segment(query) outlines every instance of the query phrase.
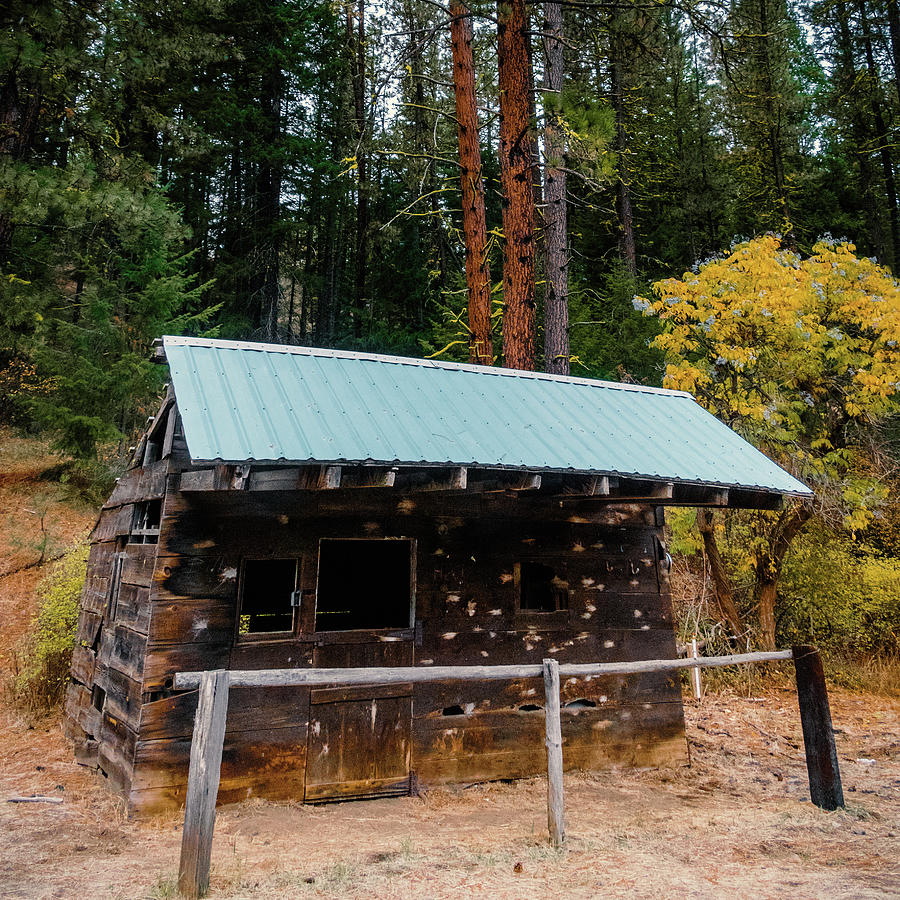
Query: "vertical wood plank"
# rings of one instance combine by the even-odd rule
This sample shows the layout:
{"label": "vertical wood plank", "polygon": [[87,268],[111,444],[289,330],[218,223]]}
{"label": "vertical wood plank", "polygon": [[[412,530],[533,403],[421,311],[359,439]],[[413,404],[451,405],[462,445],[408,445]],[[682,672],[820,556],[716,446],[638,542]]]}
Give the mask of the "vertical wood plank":
{"label": "vertical wood plank", "polygon": [[793,647],[796,681],[810,788],[811,801],[824,810],[833,810],[843,807],[844,803],[833,729],[822,662],[818,649],[813,646],[804,645]]}
{"label": "vertical wood plank", "polygon": [[215,819],[215,807],[219,784],[229,690],[229,672],[224,670],[203,672],[199,692],[199,699],[192,740],[179,873],[179,890],[185,897],[196,900],[208,892],[211,851]]}
{"label": "vertical wood plank", "polygon": [[543,669],[545,692],[545,723],[548,764],[548,825],[551,842],[554,847],[560,847],[565,839],[563,781],[562,741],[560,715],[560,688],[559,665],[555,659],[543,659]]}

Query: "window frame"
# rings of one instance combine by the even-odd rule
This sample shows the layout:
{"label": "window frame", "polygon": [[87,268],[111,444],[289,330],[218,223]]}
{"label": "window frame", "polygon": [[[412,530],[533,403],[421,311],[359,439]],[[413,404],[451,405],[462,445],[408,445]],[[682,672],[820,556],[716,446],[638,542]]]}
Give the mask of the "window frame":
{"label": "window frame", "polygon": [[[316,543],[315,589],[312,593],[312,608],[309,620],[310,633],[316,637],[327,636],[371,634],[389,634],[412,638],[415,632],[417,579],[417,542],[415,538],[403,535],[383,536],[320,537]],[[317,621],[321,567],[321,545],[326,542],[392,542],[403,541],[409,543],[409,616],[407,625],[342,629],[317,630],[316,625]]]}
{"label": "window frame", "polygon": [[[302,556],[242,556],[240,562],[237,591],[237,599],[235,621],[235,643],[255,643],[269,641],[286,641],[294,639],[298,636],[302,620],[302,612],[301,607],[303,592],[300,587]],[[291,594],[291,604],[292,624],[290,630],[241,633],[240,626],[246,581],[246,562],[280,562],[289,560],[294,562],[294,588]]]}
{"label": "window frame", "polygon": [[[568,575],[567,563],[564,559],[536,557],[521,557],[514,563],[513,572],[513,582],[515,594],[515,616],[535,624],[545,624],[552,627],[558,627],[569,622],[572,605],[572,590]],[[554,572],[554,576],[565,582],[566,606],[562,607],[557,604],[556,608],[552,610],[531,609],[522,607],[522,564],[534,564],[551,568]]]}
{"label": "window frame", "polygon": [[[128,544],[158,544],[160,535],[164,501],[164,498],[153,498],[134,502],[131,525],[128,535]],[[147,514],[151,504],[159,503],[159,517],[156,525],[147,527],[148,518]]]}

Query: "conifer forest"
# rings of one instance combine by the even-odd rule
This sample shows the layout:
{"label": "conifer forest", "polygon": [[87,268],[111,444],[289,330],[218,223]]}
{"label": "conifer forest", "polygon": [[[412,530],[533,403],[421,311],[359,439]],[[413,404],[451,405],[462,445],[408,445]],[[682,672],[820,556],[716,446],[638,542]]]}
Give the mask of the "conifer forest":
{"label": "conifer forest", "polygon": [[895,505],[900,446],[896,401],[900,387],[900,224],[900,5],[894,0],[264,0],[5,0],[0,16],[0,422],[52,438],[56,449],[83,467],[117,464],[158,404],[165,373],[150,361],[153,340],[166,333],[330,347],[494,365],[689,389],[705,406],[816,490],[816,499],[773,513],[675,513],[671,546],[683,559],[704,559],[723,629],[754,633],[765,647],[799,636],[875,652],[896,652],[900,630],[900,514]]}

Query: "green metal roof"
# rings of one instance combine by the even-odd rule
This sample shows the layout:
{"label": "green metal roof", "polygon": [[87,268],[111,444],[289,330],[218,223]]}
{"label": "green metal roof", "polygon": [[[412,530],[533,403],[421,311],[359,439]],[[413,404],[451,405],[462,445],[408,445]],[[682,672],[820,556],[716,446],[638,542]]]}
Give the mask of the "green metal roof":
{"label": "green metal roof", "polygon": [[379,463],[393,465],[464,466],[600,474],[747,489],[807,496],[811,491],[706,411],[688,393],[533,372],[301,347],[166,336],[164,347],[191,457],[196,461],[251,462]]}

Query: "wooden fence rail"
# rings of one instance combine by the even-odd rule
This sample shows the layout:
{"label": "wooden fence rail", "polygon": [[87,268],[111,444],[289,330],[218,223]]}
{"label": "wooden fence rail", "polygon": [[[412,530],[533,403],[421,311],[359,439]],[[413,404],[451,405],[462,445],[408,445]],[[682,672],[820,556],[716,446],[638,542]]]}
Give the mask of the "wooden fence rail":
{"label": "wooden fence rail", "polygon": [[788,650],[709,657],[588,664],[561,664],[550,658],[536,665],[394,667],[182,672],[175,675],[174,686],[177,690],[200,689],[192,741],[179,874],[179,891],[191,900],[202,897],[208,892],[210,862],[229,687],[347,685],[375,685],[446,680],[501,680],[544,676],[545,689],[545,729],[548,760],[548,827],[552,844],[558,847],[564,842],[563,763],[560,711],[560,678],[670,671],[794,659],[812,803],[830,811],[844,805],[828,700],[821,660],[816,647],[800,646]]}

